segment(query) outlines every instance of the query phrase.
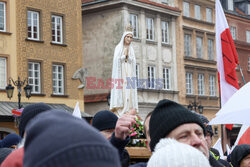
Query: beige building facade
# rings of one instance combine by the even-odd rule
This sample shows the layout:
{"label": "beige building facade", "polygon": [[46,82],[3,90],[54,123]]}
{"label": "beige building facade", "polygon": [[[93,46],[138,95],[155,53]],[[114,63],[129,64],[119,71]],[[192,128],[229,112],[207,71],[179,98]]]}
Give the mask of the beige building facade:
{"label": "beige building facade", "polygon": [[[203,114],[210,120],[214,117],[216,113],[219,109],[219,93],[217,73],[216,55],[215,34],[215,1],[211,0],[179,0],[178,5],[182,11],[181,17],[179,17],[180,24],[180,32],[177,37],[178,41],[177,42],[177,46],[181,46],[178,51],[179,55],[178,64],[178,75],[179,73],[178,85],[184,85],[179,87],[180,95],[179,93],[180,103],[187,106],[187,105],[194,107],[191,109],[199,113],[199,106],[203,107]],[[213,127],[216,134],[213,140],[214,143],[220,134],[220,126],[218,125]]]}
{"label": "beige building facade", "polygon": [[[28,103],[44,102],[56,106],[64,105],[69,108],[73,109],[78,100],[81,111],[84,111],[83,90],[77,87],[81,84],[80,80],[73,80],[72,78],[77,70],[82,68],[83,60],[82,46],[81,1],[67,0],[56,0],[56,1],[42,0],[44,1],[36,0],[31,1],[27,0],[0,0],[0,10],[4,12],[5,21],[0,23],[6,24],[6,28],[0,30],[0,61],[1,66],[0,79],[1,83],[0,92],[0,101],[5,103],[0,105],[9,105],[5,102],[18,102],[17,87],[15,87],[13,97],[11,100],[7,98],[5,88],[9,81],[9,77],[16,81],[19,76],[21,80],[27,79],[32,87],[32,93],[31,98],[27,99],[22,88],[21,103]],[[2,116],[11,116],[11,110],[7,114],[0,110]],[[6,70],[3,73],[2,69]]]}

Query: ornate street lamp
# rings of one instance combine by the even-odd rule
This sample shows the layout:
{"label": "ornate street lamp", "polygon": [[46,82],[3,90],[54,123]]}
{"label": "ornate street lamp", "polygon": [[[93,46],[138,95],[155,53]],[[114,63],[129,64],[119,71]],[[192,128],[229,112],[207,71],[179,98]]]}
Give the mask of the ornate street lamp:
{"label": "ornate street lamp", "polygon": [[203,114],[203,106],[201,105],[199,105],[198,108],[200,114]]}
{"label": "ornate street lamp", "polygon": [[204,107],[200,104],[197,102],[196,101],[196,97],[194,98],[194,102],[189,102],[191,103],[187,106],[188,110],[191,110],[189,111],[193,110],[194,107],[194,110],[196,113],[198,108],[198,112],[201,114],[203,114],[203,109]]}
{"label": "ornate street lamp", "polygon": [[24,88],[25,94],[27,98],[30,98],[31,96],[32,85],[31,87],[28,83],[28,80],[26,79],[23,81],[20,80],[20,77],[17,78],[19,79],[15,81],[11,78],[9,78],[9,82],[8,86],[6,86],[7,97],[10,99],[13,97],[14,88],[11,83],[12,82],[14,86],[16,86],[18,90],[18,108],[20,109],[22,108],[21,101],[21,87],[25,85],[26,81],[27,82],[26,86]]}
{"label": "ornate street lamp", "polygon": [[6,88],[7,96],[10,100],[12,98],[13,94],[14,88],[11,84],[10,82],[7,87],[6,85]]}
{"label": "ornate street lamp", "polygon": [[191,111],[193,107],[190,103],[187,107],[189,111],[190,110]]}

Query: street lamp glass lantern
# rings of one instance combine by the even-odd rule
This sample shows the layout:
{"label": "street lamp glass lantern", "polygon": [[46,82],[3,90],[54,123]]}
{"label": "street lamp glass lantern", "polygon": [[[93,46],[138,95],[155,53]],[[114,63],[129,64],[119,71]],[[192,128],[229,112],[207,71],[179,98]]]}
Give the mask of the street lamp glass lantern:
{"label": "street lamp glass lantern", "polygon": [[32,85],[31,87],[28,83],[24,88],[25,94],[27,98],[30,98],[31,96]]}
{"label": "street lamp glass lantern", "polygon": [[201,105],[199,105],[198,108],[200,114],[203,114],[203,106]]}
{"label": "street lamp glass lantern", "polygon": [[6,90],[7,96],[10,100],[13,96],[14,87],[10,84],[7,86],[6,85]]}
{"label": "street lamp glass lantern", "polygon": [[190,103],[187,107],[189,111],[191,111],[193,107]]}

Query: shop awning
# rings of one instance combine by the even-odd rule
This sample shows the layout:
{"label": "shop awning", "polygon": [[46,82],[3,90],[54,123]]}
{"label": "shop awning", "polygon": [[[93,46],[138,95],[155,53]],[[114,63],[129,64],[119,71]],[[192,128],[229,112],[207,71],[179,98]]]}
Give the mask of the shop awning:
{"label": "shop awning", "polygon": [[[12,116],[12,111],[13,109],[17,109],[18,107],[18,103],[16,102],[10,102],[0,101],[0,116]],[[49,103],[45,103],[48,104],[51,108],[56,109],[62,109],[67,111],[71,113],[73,113],[74,109],[64,104]],[[83,118],[84,117],[94,117],[84,112],[81,112]],[[24,107],[30,104],[33,104],[31,103],[21,103],[23,106]]]}

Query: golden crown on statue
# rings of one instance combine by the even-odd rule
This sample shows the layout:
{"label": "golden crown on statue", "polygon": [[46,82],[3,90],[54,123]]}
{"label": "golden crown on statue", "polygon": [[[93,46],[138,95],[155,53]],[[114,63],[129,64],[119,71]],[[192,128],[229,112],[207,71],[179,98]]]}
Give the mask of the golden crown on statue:
{"label": "golden crown on statue", "polygon": [[133,28],[130,23],[127,27],[126,25],[126,31],[128,32],[132,32],[133,30]]}

